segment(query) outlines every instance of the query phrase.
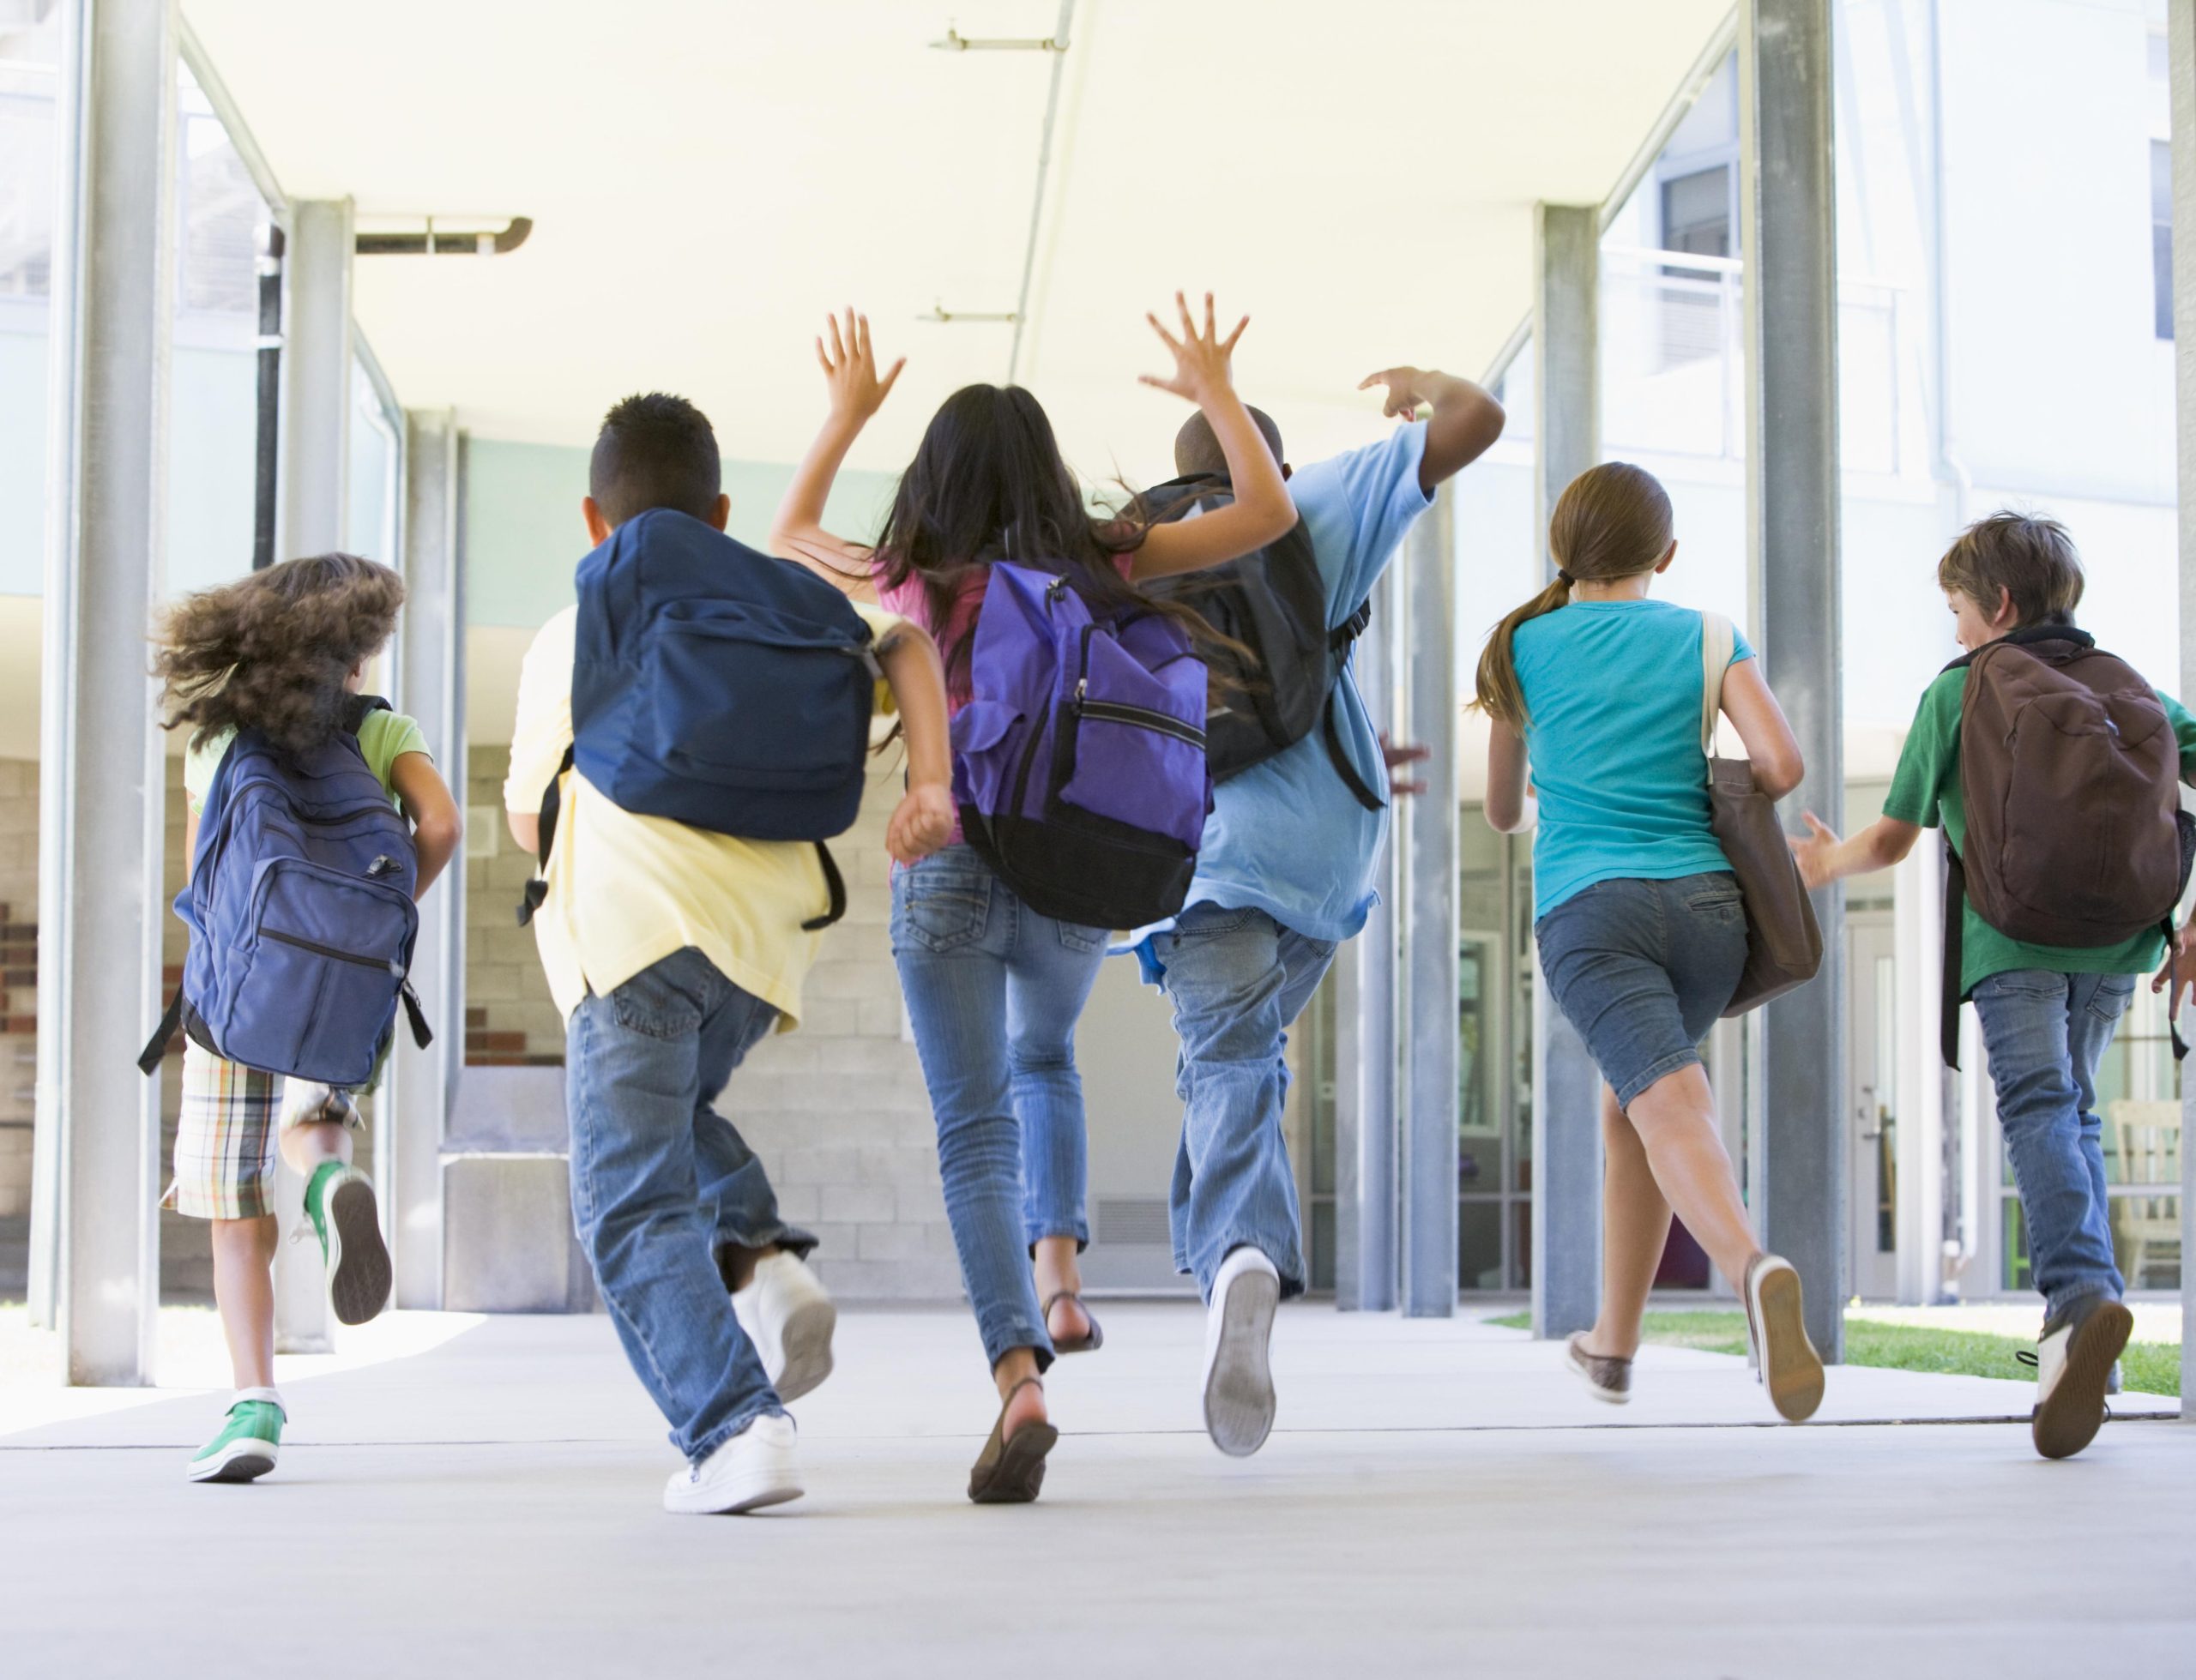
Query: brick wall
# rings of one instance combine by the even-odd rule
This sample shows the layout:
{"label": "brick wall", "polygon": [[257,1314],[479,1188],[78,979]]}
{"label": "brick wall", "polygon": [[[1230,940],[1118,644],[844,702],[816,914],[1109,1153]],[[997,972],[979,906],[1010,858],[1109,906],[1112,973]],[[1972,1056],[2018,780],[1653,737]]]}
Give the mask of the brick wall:
{"label": "brick wall", "polygon": [[27,1218],[29,1208],[35,1079],[38,767],[34,762],[0,759],[0,1219]]}
{"label": "brick wall", "polygon": [[531,930],[517,924],[514,910],[533,871],[533,860],[511,840],[504,821],[502,788],[510,760],[507,747],[476,744],[468,748],[465,855],[467,900],[466,1061],[468,1065],[528,1066],[563,1065],[564,1028],[544,978]]}

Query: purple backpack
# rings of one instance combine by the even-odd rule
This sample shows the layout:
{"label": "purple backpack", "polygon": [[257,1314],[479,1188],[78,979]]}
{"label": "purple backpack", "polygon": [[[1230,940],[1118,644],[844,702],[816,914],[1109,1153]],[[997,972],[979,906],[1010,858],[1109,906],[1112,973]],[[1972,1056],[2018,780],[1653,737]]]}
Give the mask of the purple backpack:
{"label": "purple backpack", "polygon": [[967,839],[1018,897],[1039,912],[1071,924],[1111,930],[1138,927],[1176,915],[1187,893],[1212,795],[1206,753],[1207,671],[1182,628],[1168,617],[1138,608],[1099,616],[1065,575],[1001,562],[991,567],[971,650],[973,699],[953,720],[954,795]]}

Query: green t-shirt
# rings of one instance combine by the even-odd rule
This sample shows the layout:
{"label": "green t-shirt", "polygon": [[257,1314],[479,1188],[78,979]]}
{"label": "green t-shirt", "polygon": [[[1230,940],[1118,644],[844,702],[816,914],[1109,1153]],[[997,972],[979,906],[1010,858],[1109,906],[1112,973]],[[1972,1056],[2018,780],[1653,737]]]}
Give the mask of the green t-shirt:
{"label": "green t-shirt", "polygon": [[[358,740],[368,767],[395,800],[390,776],[395,759],[407,753],[429,753],[424,733],[413,718],[386,710],[370,712],[359,728]],[[229,731],[211,739],[202,747],[186,751],[184,777],[188,808],[194,816],[202,813],[203,802],[234,733]]]}
{"label": "green t-shirt", "polygon": [[[1941,673],[1924,694],[1883,805],[1884,816],[1929,828],[1942,824],[1955,851],[1965,852],[1966,823],[1958,760],[1960,714],[1967,669],[1964,666]],[[2157,931],[2146,931],[2121,944],[2095,948],[2056,948],[2015,941],[1982,920],[1970,901],[1964,906],[1962,995],[1991,975],[2022,968],[2085,973],[2134,973],[2154,969],[2164,958],[2164,939]],[[2158,693],[2180,744],[2182,779],[2196,779],[2196,718],[2172,697]]]}

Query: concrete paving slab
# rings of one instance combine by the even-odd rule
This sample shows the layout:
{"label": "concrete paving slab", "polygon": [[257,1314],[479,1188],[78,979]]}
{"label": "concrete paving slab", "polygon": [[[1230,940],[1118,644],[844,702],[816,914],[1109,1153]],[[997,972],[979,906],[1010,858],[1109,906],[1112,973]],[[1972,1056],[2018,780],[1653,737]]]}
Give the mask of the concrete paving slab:
{"label": "concrete paving slab", "polygon": [[[972,1508],[960,1488],[994,1406],[965,1313],[848,1313],[836,1376],[799,1407],[809,1498],[756,1520],[670,1519],[656,1505],[673,1456],[602,1319],[489,1319],[412,1356],[286,1381],[296,1421],[278,1474],[249,1489],[186,1485],[181,1461],[210,1429],[221,1396],[184,1394],[0,1436],[0,1578],[9,1675],[470,1673],[923,1675],[1024,1664],[1047,1674],[1358,1674],[1371,1666],[1492,1675],[1831,1677],[2196,1670],[2196,1429],[2166,1422],[2115,1423],[2077,1460],[2037,1461],[2022,1422],[1952,1427],[1747,1428],[1766,1412],[1739,1360],[1655,1349],[1642,1368],[1650,1400],[1612,1413],[1564,1379],[1553,1349],[1470,1321],[1411,1322],[1291,1309],[1277,1331],[1281,1426],[1255,1460],[1221,1458],[1195,1427],[1199,1315],[1192,1308],[1112,1305],[1103,1352],[1060,1363],[1050,1387],[1065,1436],[1038,1506]],[[1837,1370],[1831,1395],[1847,1415],[2006,1413],[2023,1384]]]}

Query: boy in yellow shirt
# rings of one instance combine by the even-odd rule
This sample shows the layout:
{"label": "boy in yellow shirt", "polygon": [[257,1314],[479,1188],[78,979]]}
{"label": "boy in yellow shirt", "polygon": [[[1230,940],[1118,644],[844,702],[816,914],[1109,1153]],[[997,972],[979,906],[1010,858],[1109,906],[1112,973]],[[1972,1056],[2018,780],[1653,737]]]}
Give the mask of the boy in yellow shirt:
{"label": "boy in yellow shirt", "polygon": [[[782,1404],[829,1373],[832,1309],[800,1258],[815,1240],[783,1225],[762,1165],[712,1104],[732,1072],[766,1033],[794,1028],[819,936],[807,929],[830,900],[816,846],[798,841],[753,841],[621,809],[563,762],[570,747],[576,605],[549,620],[525,656],[504,803],[510,832],[534,852],[543,794],[562,774],[561,802],[543,900],[532,918],[552,995],[567,1019],[567,1081],[575,1221],[634,1370],[665,1414],[688,1464],[666,1486],[666,1508],[684,1513],[748,1511],[800,1496],[792,1427]],[[594,450],[583,515],[594,544],[642,512],[667,507],[723,530],[729,515],[715,437],[705,418],[684,399],[650,394],[612,407]],[[935,646],[921,629],[878,609],[858,605],[906,733],[910,786],[888,827],[887,847],[903,862],[934,851],[950,833],[950,760],[942,670]]]}

